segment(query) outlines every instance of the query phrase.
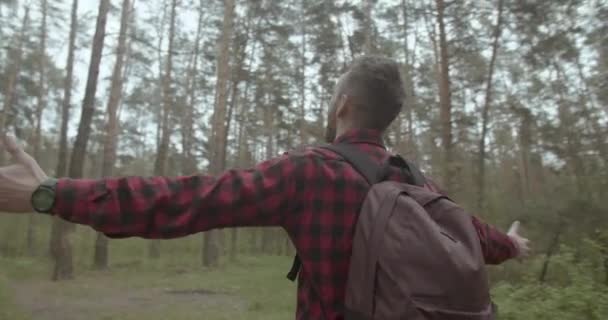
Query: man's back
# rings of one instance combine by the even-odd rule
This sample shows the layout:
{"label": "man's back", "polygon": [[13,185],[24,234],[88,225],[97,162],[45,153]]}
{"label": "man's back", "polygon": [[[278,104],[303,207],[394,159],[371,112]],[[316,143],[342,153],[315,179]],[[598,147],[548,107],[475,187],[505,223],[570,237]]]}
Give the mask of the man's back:
{"label": "man's back", "polygon": [[[339,156],[331,151],[319,148],[310,148],[292,156],[303,165],[300,169],[307,173],[299,176],[300,181],[296,182],[300,189],[299,198],[295,200],[294,212],[288,215],[284,226],[293,240],[303,265],[299,278],[297,319],[341,319],[353,237],[358,212],[369,188],[368,183],[352,166]],[[390,155],[384,147],[379,133],[366,130],[359,130],[350,132],[338,138],[336,142],[353,144],[359,149],[371,155],[373,159],[380,163],[387,159]],[[512,244],[497,233],[489,235],[495,239],[494,248],[485,248],[491,263],[497,263],[512,256]],[[402,176],[399,170],[396,170],[389,180],[405,181],[406,177]],[[499,251],[497,256],[492,250]]]}

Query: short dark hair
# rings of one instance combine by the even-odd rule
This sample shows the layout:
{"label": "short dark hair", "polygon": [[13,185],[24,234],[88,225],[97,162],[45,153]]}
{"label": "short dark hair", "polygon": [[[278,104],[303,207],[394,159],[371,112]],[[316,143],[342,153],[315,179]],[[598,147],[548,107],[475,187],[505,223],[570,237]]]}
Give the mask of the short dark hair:
{"label": "short dark hair", "polygon": [[395,61],[387,57],[374,55],[365,55],[355,59],[348,68],[345,74],[343,82],[340,89],[342,94],[348,95],[352,100],[358,113],[356,120],[360,126],[371,129],[375,129],[383,131],[388,127],[397,116],[401,110],[405,96],[405,92],[399,68],[399,64]]}

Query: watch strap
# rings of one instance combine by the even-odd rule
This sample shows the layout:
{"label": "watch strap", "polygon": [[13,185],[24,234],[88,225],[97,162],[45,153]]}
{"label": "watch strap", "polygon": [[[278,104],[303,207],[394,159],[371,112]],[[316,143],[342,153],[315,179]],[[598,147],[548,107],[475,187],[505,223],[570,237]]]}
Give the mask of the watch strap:
{"label": "watch strap", "polygon": [[53,191],[53,193],[56,189],[57,183],[58,183],[58,179],[54,178],[48,178],[42,182],[39,187],[41,187],[49,189]]}

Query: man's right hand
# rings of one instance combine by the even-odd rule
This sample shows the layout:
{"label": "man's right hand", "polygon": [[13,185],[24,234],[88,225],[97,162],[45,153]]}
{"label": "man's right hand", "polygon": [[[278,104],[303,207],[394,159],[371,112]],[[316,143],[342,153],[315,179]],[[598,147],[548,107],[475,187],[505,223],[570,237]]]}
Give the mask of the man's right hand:
{"label": "man's right hand", "polygon": [[9,152],[13,158],[14,164],[0,168],[0,212],[15,213],[29,213],[34,211],[31,205],[31,198],[32,194],[40,185],[44,181],[48,178],[35,160],[22,149],[12,137],[2,136],[3,149]]}
{"label": "man's right hand", "polygon": [[514,258],[524,258],[529,256],[531,250],[529,246],[529,240],[521,236],[519,233],[520,221],[515,221],[511,226],[507,234],[511,240],[514,244],[517,250],[517,256]]}

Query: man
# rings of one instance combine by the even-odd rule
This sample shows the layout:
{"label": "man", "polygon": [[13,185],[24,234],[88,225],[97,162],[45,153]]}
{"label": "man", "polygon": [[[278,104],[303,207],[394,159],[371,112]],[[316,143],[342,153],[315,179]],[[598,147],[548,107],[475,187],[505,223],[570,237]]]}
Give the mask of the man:
{"label": "man", "polygon": [[[0,211],[13,212],[29,212],[33,209],[44,214],[56,215],[68,221],[89,226],[111,237],[176,238],[215,228],[250,226],[280,226],[286,230],[294,243],[302,263],[298,286],[297,319],[343,319],[342,310],[352,241],[357,214],[369,187],[365,179],[339,156],[328,150],[312,147],[265,161],[248,170],[230,170],[218,176],[197,175],[173,178],[161,177],[144,178],[140,177],[89,179],[48,179],[33,159],[8,138],[5,145],[18,161],[16,165],[0,168]],[[404,95],[398,64],[385,57],[366,56],[357,59],[340,79],[331,102],[327,133],[328,141],[353,144],[380,162],[389,157],[380,137],[400,111]],[[473,217],[472,222],[477,230],[487,264],[495,264],[527,254],[527,240],[519,236],[515,227],[507,235]],[[396,168],[393,179],[404,179]]]}

